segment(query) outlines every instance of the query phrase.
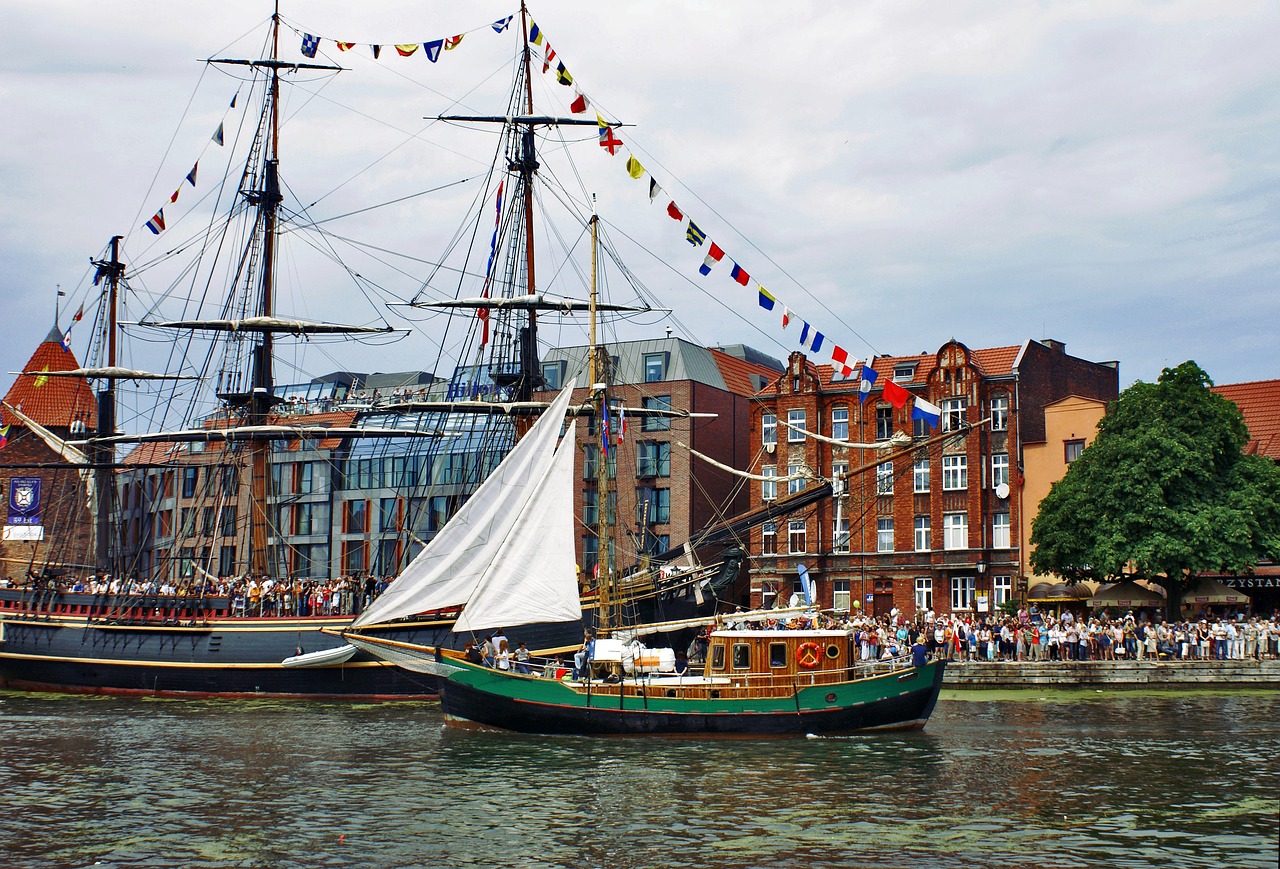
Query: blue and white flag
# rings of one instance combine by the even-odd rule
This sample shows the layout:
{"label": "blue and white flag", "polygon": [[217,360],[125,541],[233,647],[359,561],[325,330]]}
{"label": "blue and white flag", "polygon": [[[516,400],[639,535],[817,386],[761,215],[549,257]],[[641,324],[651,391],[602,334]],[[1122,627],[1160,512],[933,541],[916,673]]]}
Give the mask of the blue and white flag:
{"label": "blue and white flag", "polygon": [[939,407],[917,396],[914,399],[914,404],[911,413],[911,418],[925,420],[931,429],[936,429],[939,425],[941,410]]}
{"label": "blue and white flag", "polygon": [[320,42],[320,37],[304,33],[301,46],[301,53],[308,58],[315,58]]}
{"label": "blue and white flag", "polygon": [[801,564],[797,564],[797,573],[801,586],[806,606],[814,606],[814,592],[813,581],[810,579],[806,565]]}
{"label": "blue and white flag", "polygon": [[878,376],[872,366],[874,357],[870,357],[868,361],[861,366],[859,393],[859,401],[864,402],[869,395],[873,385]]}

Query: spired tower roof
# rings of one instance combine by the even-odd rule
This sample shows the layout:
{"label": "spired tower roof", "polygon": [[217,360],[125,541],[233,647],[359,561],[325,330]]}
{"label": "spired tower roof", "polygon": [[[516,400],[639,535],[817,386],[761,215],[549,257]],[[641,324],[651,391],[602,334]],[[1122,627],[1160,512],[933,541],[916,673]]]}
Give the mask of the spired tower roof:
{"label": "spired tower roof", "polygon": [[[6,404],[17,408],[40,425],[53,429],[68,429],[74,420],[82,420],[88,430],[96,429],[97,413],[96,399],[87,379],[80,377],[53,377],[41,378],[35,374],[20,374],[6,393],[4,400]],[[73,370],[81,367],[73,352],[62,346],[62,336],[56,324],[21,370],[28,372],[57,371]],[[0,424],[23,426],[22,422],[6,409],[0,408]]]}

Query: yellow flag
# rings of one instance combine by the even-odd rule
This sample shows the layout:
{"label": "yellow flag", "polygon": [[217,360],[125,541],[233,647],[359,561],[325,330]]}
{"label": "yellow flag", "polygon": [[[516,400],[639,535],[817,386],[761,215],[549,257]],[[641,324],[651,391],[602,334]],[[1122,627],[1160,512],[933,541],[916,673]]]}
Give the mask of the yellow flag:
{"label": "yellow flag", "polygon": [[47,373],[50,370],[47,364],[42,370],[42,374],[37,376],[34,383],[34,387],[39,388],[47,384],[49,380]]}
{"label": "yellow flag", "polygon": [[635,179],[640,179],[645,175],[645,170],[641,163],[632,155],[628,159],[626,166],[627,171],[630,176]]}

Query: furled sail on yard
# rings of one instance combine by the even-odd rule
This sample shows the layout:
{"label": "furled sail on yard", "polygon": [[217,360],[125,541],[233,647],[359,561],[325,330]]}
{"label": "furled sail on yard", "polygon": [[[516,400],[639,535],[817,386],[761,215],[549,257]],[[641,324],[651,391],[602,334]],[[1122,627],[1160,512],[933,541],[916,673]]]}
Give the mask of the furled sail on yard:
{"label": "furled sail on yard", "polygon": [[449,522],[379,598],[352,624],[353,629],[428,611],[466,606],[454,629],[463,632],[519,623],[572,621],[582,617],[575,570],[572,499],[573,427],[556,448],[574,385],[571,381],[537,422]]}

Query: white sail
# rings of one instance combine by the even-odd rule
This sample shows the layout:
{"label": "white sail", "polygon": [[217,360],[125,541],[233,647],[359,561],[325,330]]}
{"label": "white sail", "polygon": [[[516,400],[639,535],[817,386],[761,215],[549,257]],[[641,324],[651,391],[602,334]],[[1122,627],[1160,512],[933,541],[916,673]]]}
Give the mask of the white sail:
{"label": "white sail", "polygon": [[498,551],[498,557],[490,562],[455,626],[457,632],[474,631],[534,622],[561,622],[581,619],[581,609],[576,570],[573,503],[573,471],[576,440],[574,423],[569,429],[553,457],[552,466],[512,525]]}
{"label": "white sail", "polygon": [[501,557],[512,527],[519,522],[529,502],[552,467],[557,439],[564,423],[565,413],[575,384],[570,382],[546,411],[461,508],[376,601],[352,624],[353,628],[392,620],[426,611],[457,607],[467,604],[494,561]]}

